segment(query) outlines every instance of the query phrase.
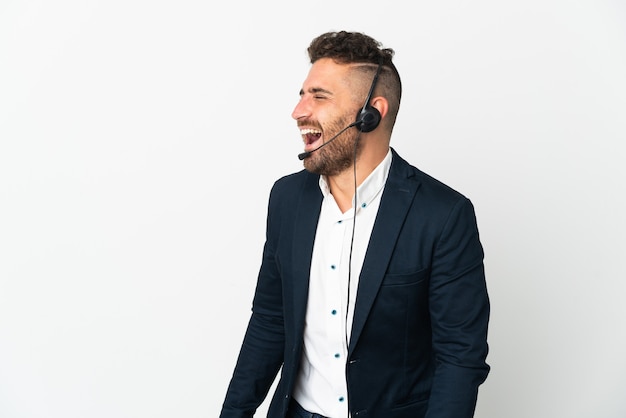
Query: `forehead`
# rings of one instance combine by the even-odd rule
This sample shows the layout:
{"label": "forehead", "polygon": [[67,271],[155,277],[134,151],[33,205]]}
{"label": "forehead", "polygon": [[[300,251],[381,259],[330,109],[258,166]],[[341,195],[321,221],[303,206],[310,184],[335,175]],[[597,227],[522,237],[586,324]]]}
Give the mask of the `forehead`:
{"label": "forehead", "polygon": [[351,69],[350,65],[336,63],[331,58],[323,58],[318,60],[312,65],[306,78],[303,84],[303,90],[305,92],[316,89],[322,89],[330,92],[339,93],[344,89],[349,87]]}

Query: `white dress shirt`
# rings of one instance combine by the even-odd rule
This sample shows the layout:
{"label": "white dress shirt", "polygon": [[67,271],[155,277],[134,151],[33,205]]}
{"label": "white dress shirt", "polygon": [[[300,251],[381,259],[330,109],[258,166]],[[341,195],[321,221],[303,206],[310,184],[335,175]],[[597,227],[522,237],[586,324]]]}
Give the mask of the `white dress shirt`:
{"label": "white dress shirt", "polygon": [[[315,238],[311,267],[309,290],[305,322],[303,356],[293,396],[306,410],[333,418],[348,417],[347,383],[345,377],[347,349],[351,328],[359,277],[370,237],[380,203],[381,197],[391,164],[392,155],[390,150],[386,157],[358,188],[356,194],[356,220],[353,216],[354,206],[343,214],[330,191],[324,176],[320,176],[319,184],[323,194],[323,200]],[[354,240],[352,241],[353,221],[354,225]]]}

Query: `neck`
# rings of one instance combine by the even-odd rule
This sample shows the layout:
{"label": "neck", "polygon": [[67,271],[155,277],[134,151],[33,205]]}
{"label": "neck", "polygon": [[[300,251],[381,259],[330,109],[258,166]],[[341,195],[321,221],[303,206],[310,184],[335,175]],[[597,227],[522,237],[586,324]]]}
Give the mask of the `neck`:
{"label": "neck", "polygon": [[[355,195],[355,175],[354,166],[351,167],[336,175],[326,177],[330,191],[342,212],[344,213],[352,208],[354,193]],[[376,152],[362,152],[356,162],[356,187],[359,187],[363,182],[376,168],[384,159],[389,149],[388,146],[385,150],[381,149]]]}

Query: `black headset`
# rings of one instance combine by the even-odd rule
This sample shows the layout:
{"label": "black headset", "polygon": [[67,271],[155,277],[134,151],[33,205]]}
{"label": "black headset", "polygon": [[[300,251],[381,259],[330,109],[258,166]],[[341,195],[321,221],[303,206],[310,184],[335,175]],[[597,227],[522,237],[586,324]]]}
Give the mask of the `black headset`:
{"label": "black headset", "polygon": [[355,125],[358,130],[362,132],[371,132],[378,126],[381,120],[381,113],[374,107],[370,103],[377,81],[383,66],[383,60],[381,59],[371,85],[368,95],[362,108],[358,114]]}

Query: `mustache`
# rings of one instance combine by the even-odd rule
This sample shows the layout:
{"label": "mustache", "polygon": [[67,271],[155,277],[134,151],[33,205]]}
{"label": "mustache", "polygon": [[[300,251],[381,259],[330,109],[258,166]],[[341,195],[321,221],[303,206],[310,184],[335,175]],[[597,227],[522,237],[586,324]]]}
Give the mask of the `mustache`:
{"label": "mustache", "polygon": [[317,122],[309,119],[305,120],[298,120],[297,122],[297,126],[300,127],[306,126],[315,128],[321,130],[323,130],[322,129],[321,125]]}

